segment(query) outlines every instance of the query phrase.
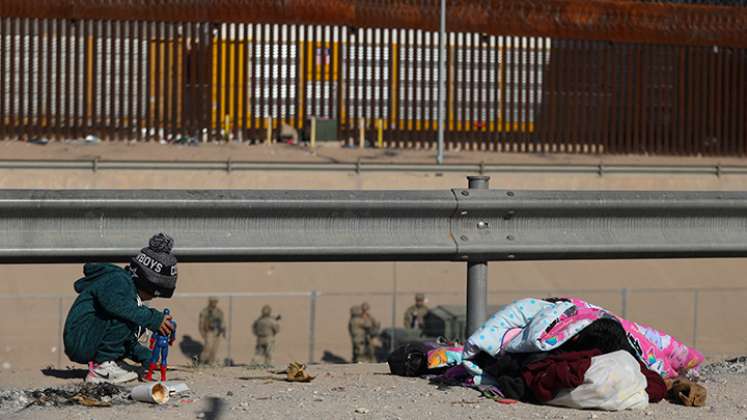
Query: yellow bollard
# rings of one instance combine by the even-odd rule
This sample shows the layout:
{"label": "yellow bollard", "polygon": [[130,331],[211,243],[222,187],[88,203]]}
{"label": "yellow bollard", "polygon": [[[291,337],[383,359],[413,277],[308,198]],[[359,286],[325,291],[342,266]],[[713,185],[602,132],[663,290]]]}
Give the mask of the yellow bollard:
{"label": "yellow bollard", "polygon": [[384,122],[382,119],[378,119],[377,122],[377,130],[378,128],[377,137],[377,147],[379,148],[383,148],[383,134]]}
{"label": "yellow bollard", "polygon": [[272,144],[272,118],[267,116],[266,121],[266,125],[267,129],[266,134],[266,144]]}
{"label": "yellow bollard", "polygon": [[311,117],[310,126],[310,131],[311,129],[310,136],[310,146],[311,148],[315,148],[316,142],[316,137],[317,133],[316,132],[317,122],[316,117]]}

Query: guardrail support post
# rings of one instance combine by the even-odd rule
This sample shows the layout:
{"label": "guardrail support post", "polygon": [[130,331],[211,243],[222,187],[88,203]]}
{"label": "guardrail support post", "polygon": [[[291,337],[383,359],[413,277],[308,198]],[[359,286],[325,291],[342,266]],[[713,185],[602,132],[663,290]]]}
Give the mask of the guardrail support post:
{"label": "guardrail support post", "polygon": [[[470,336],[487,318],[487,261],[468,261],[467,266],[467,326],[466,337]],[[488,190],[490,176],[468,176],[468,188],[476,190]]]}
{"label": "guardrail support post", "polygon": [[316,306],[319,294],[317,290],[312,290],[309,296],[309,337],[308,360],[308,364],[313,364],[315,360],[315,354],[316,328]]}

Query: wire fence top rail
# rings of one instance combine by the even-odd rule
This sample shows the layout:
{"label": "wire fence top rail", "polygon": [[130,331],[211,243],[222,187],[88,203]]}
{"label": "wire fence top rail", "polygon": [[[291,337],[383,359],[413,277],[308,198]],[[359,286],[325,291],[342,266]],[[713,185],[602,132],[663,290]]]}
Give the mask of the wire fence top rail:
{"label": "wire fence top rail", "polygon": [[96,159],[60,160],[32,160],[14,159],[0,161],[0,169],[37,170],[87,170],[94,171],[115,170],[146,170],[203,171],[265,171],[364,172],[422,172],[445,173],[551,173],[596,174],[601,176],[608,174],[715,175],[747,175],[747,165],[657,164],[498,164],[482,163],[436,164],[410,163],[374,163],[365,161],[332,163],[302,162],[271,162],[226,160],[222,161],[170,161],[148,160],[100,160]]}
{"label": "wire fence top rail", "polygon": [[522,191],[454,189],[426,191],[329,191],[216,190],[208,191],[172,190],[0,190],[0,263],[103,261],[127,261],[153,232],[164,231],[177,238],[175,252],[181,261],[373,261],[422,260],[463,261],[628,258],[747,257],[747,192]]}

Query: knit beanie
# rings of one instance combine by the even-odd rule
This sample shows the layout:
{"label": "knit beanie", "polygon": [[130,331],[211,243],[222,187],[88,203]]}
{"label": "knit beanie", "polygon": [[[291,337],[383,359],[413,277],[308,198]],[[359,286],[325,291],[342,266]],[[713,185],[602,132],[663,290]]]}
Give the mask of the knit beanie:
{"label": "knit beanie", "polygon": [[160,233],[150,239],[148,247],[141,249],[140,253],[131,259],[130,266],[131,271],[135,274],[135,282],[137,287],[150,293],[157,297],[170,298],[173,294],[176,286],[177,274],[177,259],[171,252],[175,241],[168,234]]}

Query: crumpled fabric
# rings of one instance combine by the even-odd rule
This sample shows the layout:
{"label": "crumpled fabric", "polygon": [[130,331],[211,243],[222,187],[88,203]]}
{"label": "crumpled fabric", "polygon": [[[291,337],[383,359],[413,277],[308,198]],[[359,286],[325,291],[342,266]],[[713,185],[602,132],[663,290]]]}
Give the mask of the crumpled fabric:
{"label": "crumpled fabric", "polygon": [[664,378],[673,378],[697,368],[703,361],[702,354],[662,332],[650,327],[623,319],[604,309],[577,298],[563,298],[550,301],[533,298],[529,298],[516,301],[497,312],[464,343],[463,364],[475,376],[482,376],[483,370],[470,359],[482,351],[494,356],[502,352],[519,353],[546,352],[557,348],[595,321],[604,318],[614,319],[621,324],[631,345],[647,368],[656,372]]}
{"label": "crumpled fabric", "polygon": [[560,390],[576,388],[584,382],[584,375],[591,365],[591,358],[601,354],[599,350],[594,349],[585,351],[562,353],[549,356],[539,361],[527,365],[521,373],[522,378],[537,402],[544,403],[554,398]]}

